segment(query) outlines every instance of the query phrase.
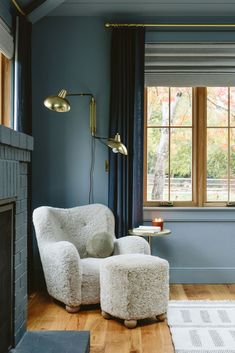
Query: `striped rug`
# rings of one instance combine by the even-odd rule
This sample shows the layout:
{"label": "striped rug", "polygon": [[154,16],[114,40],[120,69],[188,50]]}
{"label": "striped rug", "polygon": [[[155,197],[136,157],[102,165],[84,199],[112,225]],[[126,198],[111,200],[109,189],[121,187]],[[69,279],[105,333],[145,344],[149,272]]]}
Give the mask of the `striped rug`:
{"label": "striped rug", "polygon": [[235,353],[235,301],[170,301],[168,311],[168,323],[171,332],[172,338],[176,353]]}

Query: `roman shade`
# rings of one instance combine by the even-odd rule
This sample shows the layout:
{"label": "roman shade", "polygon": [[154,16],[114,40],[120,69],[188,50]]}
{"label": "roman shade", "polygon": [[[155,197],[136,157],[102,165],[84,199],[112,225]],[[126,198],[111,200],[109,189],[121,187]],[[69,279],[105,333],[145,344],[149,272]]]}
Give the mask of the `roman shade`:
{"label": "roman shade", "polygon": [[13,37],[10,32],[10,30],[3,20],[0,17],[0,52],[4,54],[8,59],[12,59],[14,52],[14,48]]}
{"label": "roman shade", "polygon": [[235,86],[235,43],[228,43],[151,43],[145,45],[145,84],[148,86]]}

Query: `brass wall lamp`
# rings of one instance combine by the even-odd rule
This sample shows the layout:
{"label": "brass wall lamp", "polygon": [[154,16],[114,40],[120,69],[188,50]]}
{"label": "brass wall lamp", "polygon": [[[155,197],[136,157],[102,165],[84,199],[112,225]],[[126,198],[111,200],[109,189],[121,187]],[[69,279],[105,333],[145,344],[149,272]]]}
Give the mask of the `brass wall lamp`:
{"label": "brass wall lamp", "polygon": [[96,135],[96,102],[93,95],[89,93],[68,93],[64,88],[56,95],[47,97],[44,101],[44,106],[49,109],[53,111],[62,113],[70,111],[71,107],[69,102],[65,97],[80,96],[86,96],[90,97],[90,130],[92,137],[99,140],[104,142],[107,146],[111,148],[114,153],[120,153],[127,156],[128,152],[126,147],[121,141],[121,136],[117,133],[114,138],[101,137]]}

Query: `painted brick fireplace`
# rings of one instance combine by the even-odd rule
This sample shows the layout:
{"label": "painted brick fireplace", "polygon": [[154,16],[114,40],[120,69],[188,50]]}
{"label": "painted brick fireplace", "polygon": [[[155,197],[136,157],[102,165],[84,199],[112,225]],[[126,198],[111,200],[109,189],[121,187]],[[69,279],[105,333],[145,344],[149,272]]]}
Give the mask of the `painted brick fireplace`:
{"label": "painted brick fireplace", "polygon": [[[27,308],[27,243],[28,221],[28,168],[31,158],[31,152],[33,148],[33,138],[25,134],[17,132],[4,126],[0,125],[0,206],[3,210],[12,204],[12,214],[13,218],[12,229],[12,240],[13,244],[9,245],[12,250],[11,268],[12,274],[10,275],[11,281],[11,286],[7,286],[12,289],[11,314],[12,329],[10,342],[15,345],[20,341],[26,330]],[[0,306],[5,304],[4,297],[0,302]],[[3,261],[4,255],[0,260]],[[1,286],[6,285],[2,282]],[[7,221],[3,220],[2,224]]]}
{"label": "painted brick fireplace", "polygon": [[29,210],[28,189],[28,175],[29,165],[31,158],[31,152],[33,148],[33,137],[12,130],[0,125],[0,353],[42,353],[46,352],[57,353],[72,352],[83,353],[89,353],[90,341],[90,336],[88,331],[26,331],[27,315],[27,252],[28,220],[32,216],[27,214]]}

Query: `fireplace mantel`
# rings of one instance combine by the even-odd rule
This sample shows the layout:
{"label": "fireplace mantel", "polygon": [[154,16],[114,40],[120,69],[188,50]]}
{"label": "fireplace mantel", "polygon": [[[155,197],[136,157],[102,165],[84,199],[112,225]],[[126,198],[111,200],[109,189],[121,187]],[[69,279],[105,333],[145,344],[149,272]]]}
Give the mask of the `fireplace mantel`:
{"label": "fireplace mantel", "polygon": [[23,150],[28,151],[32,151],[33,149],[33,137],[24,133],[19,132],[7,127],[0,125],[0,144],[3,145],[10,146],[14,148]]}

